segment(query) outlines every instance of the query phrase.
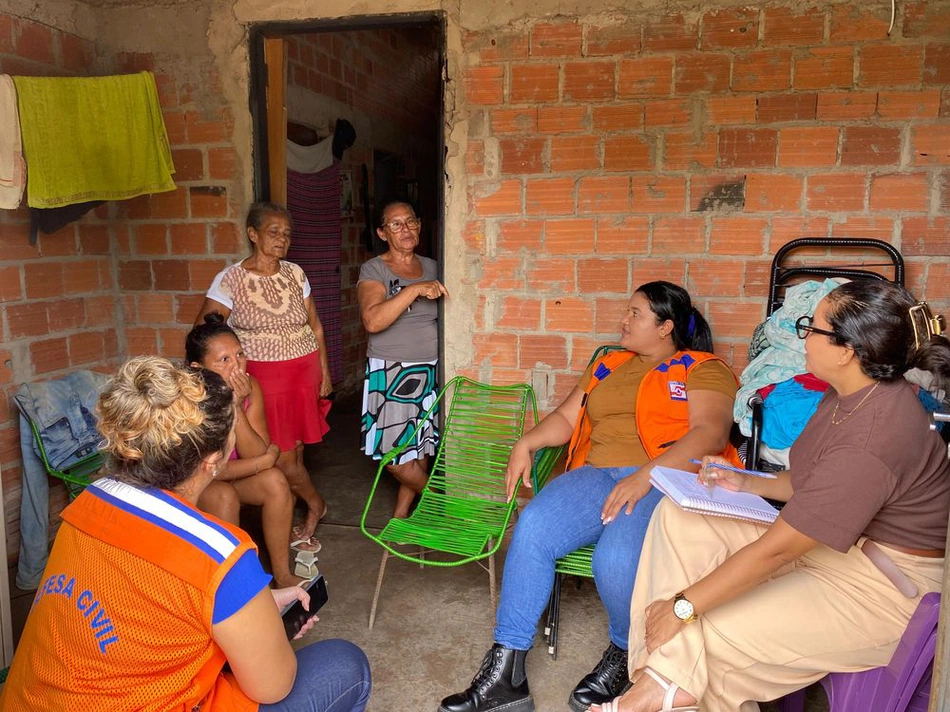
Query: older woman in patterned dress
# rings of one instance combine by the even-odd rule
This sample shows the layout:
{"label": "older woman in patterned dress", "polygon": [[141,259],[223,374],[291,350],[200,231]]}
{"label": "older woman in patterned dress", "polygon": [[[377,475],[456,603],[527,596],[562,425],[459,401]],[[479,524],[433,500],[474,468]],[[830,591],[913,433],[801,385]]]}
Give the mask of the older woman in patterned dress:
{"label": "older woman in patterned dress", "polygon": [[292,531],[296,540],[309,540],[326,510],[325,502],[316,489],[303,463],[303,444],[318,443],[327,431],[326,415],[330,403],[324,399],[332,390],[323,328],[310,295],[312,287],[300,266],[284,260],[291,242],[291,218],[285,207],[260,201],[251,206],[245,228],[253,249],[252,255],[220,272],[214,279],[195,323],[202,324],[207,313],[219,312],[237,334],[247,356],[247,373],[257,379],[263,391],[267,425],[271,441],[281,449],[277,465],[285,474],[294,494],[307,502],[308,512],[303,524]]}

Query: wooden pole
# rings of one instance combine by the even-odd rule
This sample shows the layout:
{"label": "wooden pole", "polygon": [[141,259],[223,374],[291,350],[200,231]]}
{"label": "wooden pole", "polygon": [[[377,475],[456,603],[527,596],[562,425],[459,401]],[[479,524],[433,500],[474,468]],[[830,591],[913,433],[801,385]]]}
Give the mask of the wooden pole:
{"label": "wooden pole", "polygon": [[268,169],[270,188],[269,201],[286,206],[286,134],[287,120],[286,97],[286,41],[282,38],[264,38],[264,52],[267,69],[267,88],[266,92]]}

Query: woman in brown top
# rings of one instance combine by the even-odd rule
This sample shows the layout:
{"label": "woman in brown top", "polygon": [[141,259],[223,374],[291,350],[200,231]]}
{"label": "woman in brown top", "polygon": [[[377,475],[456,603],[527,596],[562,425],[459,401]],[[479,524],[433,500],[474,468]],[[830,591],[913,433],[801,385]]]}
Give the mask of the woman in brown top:
{"label": "woman in brown top", "polygon": [[332,390],[323,328],[310,295],[310,285],[302,269],[293,263],[285,261],[291,238],[291,219],[285,207],[264,202],[251,205],[246,223],[247,234],[253,250],[252,255],[220,272],[213,281],[194,325],[201,325],[207,313],[219,312],[236,333],[247,356],[247,372],[259,382],[263,392],[267,426],[271,441],[281,449],[277,465],[284,473],[294,494],[306,502],[309,511],[302,525],[294,529],[295,545],[310,549],[316,548],[316,543],[302,544],[310,539],[327,506],[313,484],[303,462],[303,444],[320,442],[327,431],[326,416],[330,404],[325,398]]}
{"label": "woman in brown top", "polygon": [[718,469],[721,458],[705,457],[699,481],[728,489],[748,491],[788,503],[771,526],[688,513],[666,500],[657,507],[643,549],[631,607],[630,664],[634,686],[622,698],[590,709],[611,712],[654,712],[661,709],[746,710],[754,700],[773,700],[818,680],[831,671],[852,672],[887,665],[922,595],[941,589],[950,499],[950,464],[945,443],[929,427],[929,419],[903,374],[911,367],[921,367],[946,380],[950,377],[950,342],[940,334],[944,323],[900,286],[868,279],[841,285],[820,302],[813,317],[803,317],[796,325],[810,371],[832,385],[790,453],[790,468],[771,481]]}

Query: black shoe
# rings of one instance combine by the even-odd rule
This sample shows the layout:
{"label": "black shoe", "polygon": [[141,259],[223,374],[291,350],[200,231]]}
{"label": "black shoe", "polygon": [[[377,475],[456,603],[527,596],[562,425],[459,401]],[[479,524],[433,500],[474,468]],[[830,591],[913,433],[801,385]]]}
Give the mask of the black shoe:
{"label": "black shoe", "polygon": [[527,651],[508,649],[496,643],[487,653],[469,688],[463,692],[451,695],[442,700],[438,712],[485,712],[489,711],[510,712],[534,712],[535,708],[529,689],[525,669],[525,659]]}
{"label": "black shoe", "polygon": [[574,712],[585,712],[592,704],[603,704],[623,694],[630,686],[627,664],[628,653],[611,642],[605,651],[602,658],[592,671],[581,680],[572,692],[568,700],[569,705]]}

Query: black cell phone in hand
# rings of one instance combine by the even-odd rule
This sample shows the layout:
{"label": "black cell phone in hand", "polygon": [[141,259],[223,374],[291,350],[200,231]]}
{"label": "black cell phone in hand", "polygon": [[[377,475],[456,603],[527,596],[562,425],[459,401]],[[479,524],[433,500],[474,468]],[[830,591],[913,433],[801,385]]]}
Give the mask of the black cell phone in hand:
{"label": "black cell phone in hand", "polygon": [[310,597],[309,611],[304,609],[302,601],[297,600],[282,610],[281,615],[288,639],[292,639],[309,619],[328,601],[328,593],[325,579],[322,574],[311,581],[305,590],[309,593]]}

